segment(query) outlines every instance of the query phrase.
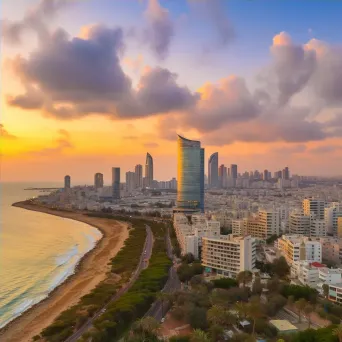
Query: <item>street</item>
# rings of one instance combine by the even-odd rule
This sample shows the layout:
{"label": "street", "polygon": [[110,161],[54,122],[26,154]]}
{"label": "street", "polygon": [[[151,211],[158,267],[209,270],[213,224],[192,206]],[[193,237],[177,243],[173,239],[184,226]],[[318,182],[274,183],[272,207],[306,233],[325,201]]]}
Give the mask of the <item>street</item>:
{"label": "street", "polygon": [[120,298],[121,296],[127,292],[137,279],[143,269],[147,268],[148,264],[148,260],[149,260],[152,254],[153,240],[153,235],[150,227],[146,225],[146,232],[147,234],[145,242],[138,266],[129,282],[114,295],[107,304],[92,317],[79,329],[75,333],[65,340],[65,342],[74,342],[78,340],[88,329],[92,327],[94,320],[104,313],[108,305],[113,302]]}
{"label": "street", "polygon": [[[174,265],[172,265],[169,270],[169,276],[167,281],[164,287],[161,292],[168,293],[172,293],[180,289],[181,283],[178,277],[177,271]],[[151,306],[147,313],[146,313],[144,317],[150,316],[153,317],[160,322],[166,313],[168,308],[164,302],[160,300],[156,300]],[[169,232],[169,227],[166,238],[167,250],[168,257],[173,261],[172,247]]]}

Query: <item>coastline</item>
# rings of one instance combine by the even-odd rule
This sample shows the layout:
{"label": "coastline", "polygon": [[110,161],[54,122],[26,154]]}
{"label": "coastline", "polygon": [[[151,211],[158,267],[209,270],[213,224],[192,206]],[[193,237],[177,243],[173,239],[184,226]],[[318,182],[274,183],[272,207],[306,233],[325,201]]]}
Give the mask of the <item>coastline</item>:
{"label": "coastline", "polygon": [[128,224],[110,219],[90,217],[78,212],[60,211],[47,208],[24,202],[15,202],[12,206],[19,208],[43,213],[77,221],[87,224],[97,229],[101,232],[102,236],[96,243],[93,248],[89,251],[81,258],[76,266],[73,274],[49,293],[48,297],[37,303],[7,324],[6,326],[0,329],[0,340],[4,342],[21,341],[19,342],[32,341],[32,337],[38,334],[54,320],[60,313],[78,302],[81,297],[88,293],[99,283],[105,278],[106,274],[110,269],[108,263],[118,252],[122,247],[128,235]]}

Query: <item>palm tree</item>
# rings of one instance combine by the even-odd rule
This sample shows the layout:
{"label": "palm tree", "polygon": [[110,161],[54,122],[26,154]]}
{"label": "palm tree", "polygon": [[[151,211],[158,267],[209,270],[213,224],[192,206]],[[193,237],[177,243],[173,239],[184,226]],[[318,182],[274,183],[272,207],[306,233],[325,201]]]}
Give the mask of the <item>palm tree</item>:
{"label": "palm tree", "polygon": [[148,316],[149,317],[144,317],[135,322],[133,326],[133,332],[141,333],[144,338],[146,335],[151,336],[155,336],[157,333],[160,326],[159,322],[156,319],[152,317]]}
{"label": "palm tree", "polygon": [[304,308],[304,313],[305,313],[308,320],[308,329],[310,329],[311,325],[311,314],[314,310],[314,309],[313,305],[309,304],[307,304]]}
{"label": "palm tree", "polygon": [[334,336],[337,336],[339,340],[339,342],[342,342],[342,324],[339,325],[332,331]]}
{"label": "palm tree", "polygon": [[237,276],[237,280],[239,284],[243,283],[243,288],[245,288],[247,284],[251,282],[253,277],[252,276],[252,272],[248,271],[241,271]]}
{"label": "palm tree", "polygon": [[304,310],[305,306],[307,305],[307,301],[303,298],[301,298],[294,303],[296,308],[297,308],[298,312],[298,323],[302,322],[301,321],[301,314]]}
{"label": "palm tree", "polygon": [[217,325],[223,325],[224,323],[224,318],[226,310],[222,306],[218,305],[213,305],[207,312],[207,319],[210,324]]}
{"label": "palm tree", "polygon": [[210,339],[207,333],[202,330],[198,329],[195,329],[191,335],[190,340],[192,342],[210,342]]}
{"label": "palm tree", "polygon": [[243,302],[238,302],[235,304],[235,308],[237,312],[238,312],[240,317],[246,318],[248,311],[248,304]]}
{"label": "palm tree", "polygon": [[260,303],[256,302],[252,302],[254,303],[249,303],[248,306],[247,316],[251,319],[253,320],[253,326],[252,333],[254,336],[255,332],[255,328],[256,320],[259,318],[265,317],[261,309]]}

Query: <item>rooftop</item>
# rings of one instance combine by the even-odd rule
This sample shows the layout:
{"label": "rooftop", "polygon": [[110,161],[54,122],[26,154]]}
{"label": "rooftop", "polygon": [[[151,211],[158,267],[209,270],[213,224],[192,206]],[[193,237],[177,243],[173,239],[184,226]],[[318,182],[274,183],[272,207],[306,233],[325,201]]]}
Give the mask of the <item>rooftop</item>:
{"label": "rooftop", "polygon": [[272,324],[278,331],[283,332],[289,331],[298,330],[297,327],[292,324],[287,320],[270,320],[270,324]]}

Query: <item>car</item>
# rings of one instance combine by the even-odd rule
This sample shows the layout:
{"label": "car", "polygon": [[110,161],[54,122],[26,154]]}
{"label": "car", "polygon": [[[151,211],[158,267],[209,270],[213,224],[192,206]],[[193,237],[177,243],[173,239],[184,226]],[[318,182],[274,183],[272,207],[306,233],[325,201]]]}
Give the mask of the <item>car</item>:
{"label": "car", "polygon": [[164,316],[161,320],[161,323],[164,323],[165,319],[165,318]]}

